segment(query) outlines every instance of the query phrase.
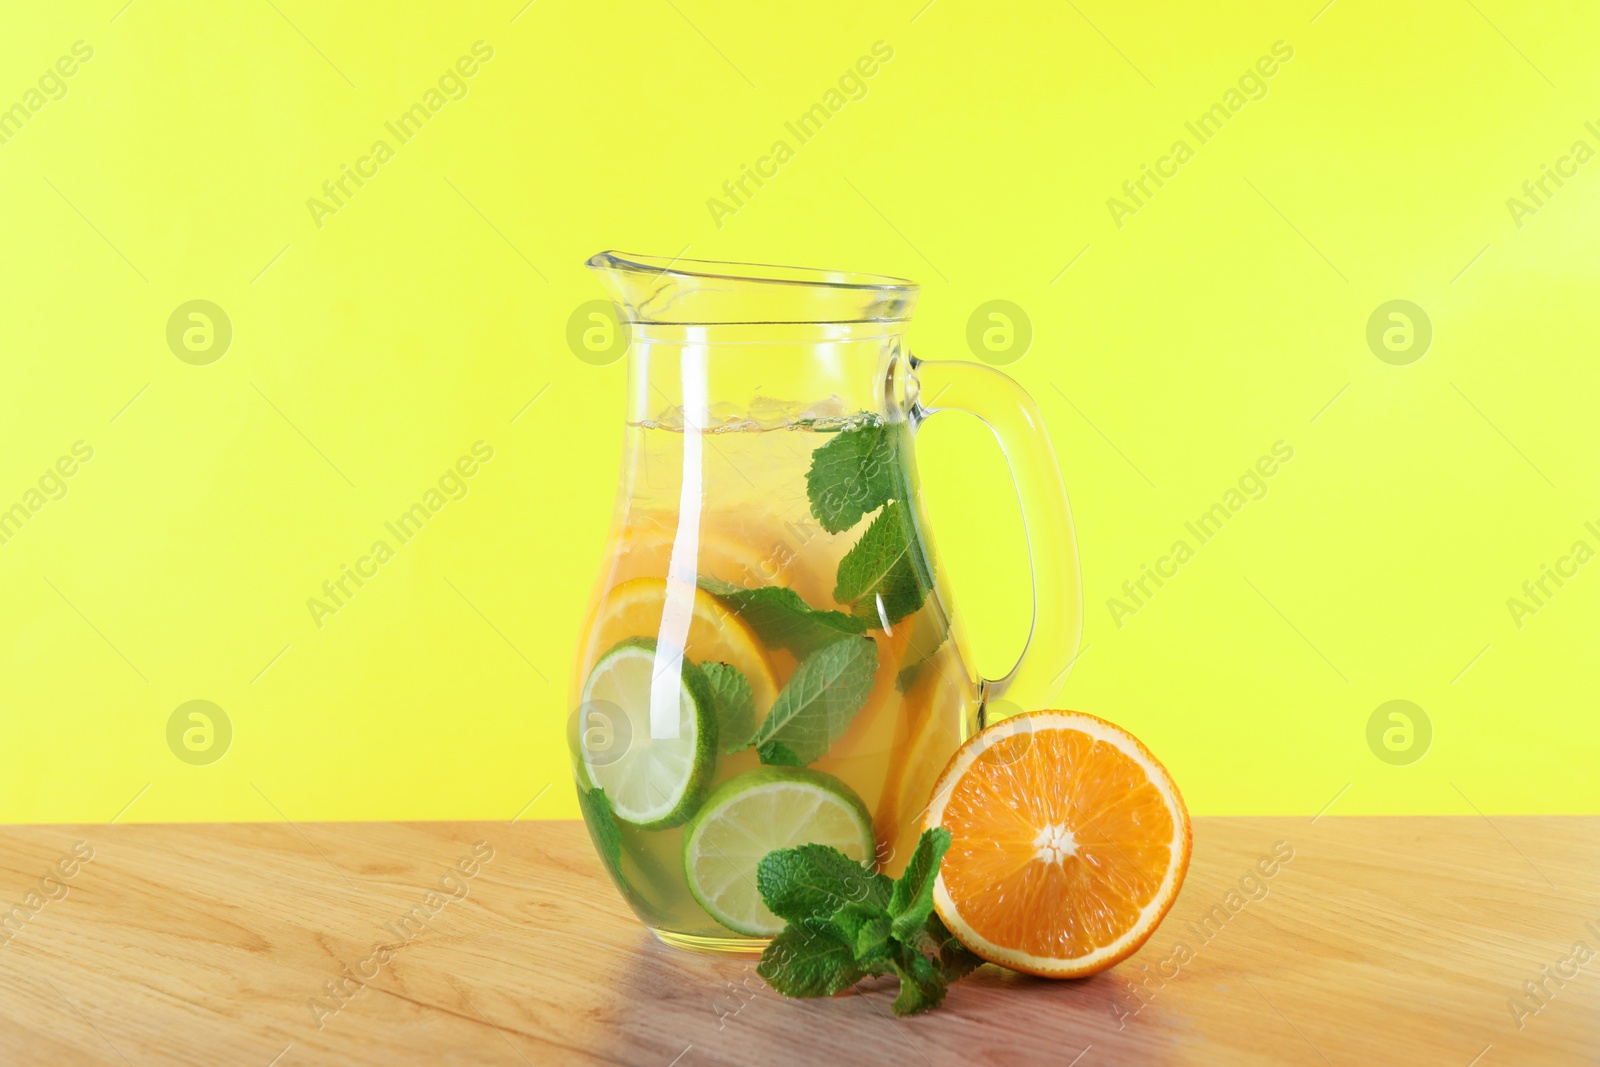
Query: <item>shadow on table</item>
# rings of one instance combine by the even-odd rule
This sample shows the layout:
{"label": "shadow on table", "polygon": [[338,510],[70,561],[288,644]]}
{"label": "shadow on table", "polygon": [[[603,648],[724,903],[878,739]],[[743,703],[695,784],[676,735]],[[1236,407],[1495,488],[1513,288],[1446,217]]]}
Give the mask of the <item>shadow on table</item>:
{"label": "shadow on table", "polygon": [[792,1001],[777,994],[756,975],[756,959],[704,957],[671,949],[641,930],[625,945],[594,943],[599,957],[585,964],[603,969],[615,994],[608,1008],[592,1015],[583,1039],[597,1056],[622,1062],[660,1061],[703,1064],[892,1062],[917,1064],[1040,1063],[1070,1064],[1092,1046],[1095,1062],[1175,1063],[1173,1023],[1155,1002],[1138,1012],[1130,981],[1114,971],[1081,980],[1053,981],[986,966],[953,986],[940,1009],[918,1016],[898,1019],[890,1009],[898,987],[892,975],[864,980],[851,990],[831,998]]}

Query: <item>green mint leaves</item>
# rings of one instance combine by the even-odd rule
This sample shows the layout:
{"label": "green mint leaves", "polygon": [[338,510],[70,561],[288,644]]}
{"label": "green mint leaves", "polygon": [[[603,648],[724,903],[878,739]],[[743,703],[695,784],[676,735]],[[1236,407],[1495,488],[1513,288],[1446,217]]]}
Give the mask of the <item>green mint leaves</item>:
{"label": "green mint leaves", "polygon": [[756,972],[785,997],[814,997],[836,994],[868,976],[895,973],[901,984],[892,1010],[902,1016],[930,1010],[941,1003],[950,983],[968,974],[983,961],[958,944],[932,909],[932,890],[939,866],[951,840],[948,830],[937,828],[924,832],[902,878],[895,882],[866,868],[830,847],[812,844],[770,852],[758,866],[757,886],[769,908],[789,925],[764,951]]}
{"label": "green mint leaves", "polygon": [[861,968],[856,962],[852,946],[826,933],[824,922],[809,920],[788,927],[768,944],[756,972],[782,995],[798,998],[829,996],[849,988],[872,972]]}
{"label": "green mint leaves", "polygon": [[840,561],[834,597],[839,603],[855,603],[855,615],[887,627],[920,609],[932,584],[931,576],[925,573],[907,508],[901,502],[891,502],[885,506],[857,543]]}
{"label": "green mint leaves", "polygon": [[608,870],[619,883],[624,882],[621,867],[622,844],[621,833],[604,790],[599,788],[587,789],[580,787],[578,793],[580,808],[596,849]]}
{"label": "green mint leaves", "polygon": [[834,939],[850,948],[854,965],[870,972],[889,962],[893,951],[891,942],[892,922],[881,906],[867,903],[849,903],[840,908],[827,922],[827,929]]}
{"label": "green mint leaves", "polygon": [[768,907],[789,925],[765,950],[757,972],[786,997],[815,997],[840,993],[871,973],[882,973],[887,960],[890,921],[886,908],[893,891],[893,880],[869,870],[832,847],[811,844],[770,852],[757,867],[757,887]]}
{"label": "green mint leaves", "polygon": [[917,939],[917,948],[932,958],[946,982],[954,982],[967,975],[982,965],[985,961],[962,945],[949,931],[936,913],[930,916],[924,930]]}
{"label": "green mint leaves", "polygon": [[755,710],[753,694],[747,679],[737,668],[727,663],[708,662],[701,665],[701,670],[710,686],[719,724],[718,736],[725,754],[734,754],[747,747],[755,724]]}
{"label": "green mint leaves", "polygon": [[888,627],[920,609],[933,583],[913,524],[907,472],[900,469],[897,457],[907,433],[906,428],[880,421],[844,430],[814,453],[806,481],[811,512],[829,533],[839,533],[856,525],[867,513],[880,512],[839,566],[834,597],[839,603],[852,605],[852,614],[872,628]]}
{"label": "green mint leaves", "polygon": [[828,533],[839,533],[852,527],[866,514],[879,508],[893,496],[895,491],[895,439],[889,423],[876,422],[841,431],[828,443],[815,451],[807,478],[807,488],[812,514]]}
{"label": "green mint leaves", "polygon": [[877,645],[871,637],[845,637],[814,652],[801,662],[749,743],[756,745],[763,763],[804,766],[823,756],[834,741],[842,736],[872,690],[878,666]]}
{"label": "green mint leaves", "polygon": [[902,946],[893,961],[893,967],[900,980],[900,990],[892,1006],[895,1014],[905,1016],[931,1010],[941,1003],[947,990],[947,982],[928,958]]}
{"label": "green mint leaves", "polygon": [[770,648],[785,648],[800,659],[843,636],[863,634],[868,627],[866,622],[841,612],[813,609],[793,589],[779,586],[745,588],[710,577],[700,577],[699,586],[718,598],[750,626],[760,640]]}
{"label": "green mint leaves", "polygon": [[757,868],[757,887],[769,909],[791,925],[814,919],[827,920],[847,904],[860,903],[886,908],[892,896],[894,882],[886,876],[870,871],[834,848],[816,843],[768,852]]}
{"label": "green mint leaves", "polygon": [[[766,765],[806,766],[825,754],[864,705],[872,689],[878,665],[878,648],[867,631],[888,628],[921,610],[934,583],[915,526],[907,474],[897,463],[909,434],[905,426],[875,421],[843,430],[814,452],[806,483],[811,512],[828,532],[838,534],[851,528],[872,512],[878,513],[838,565],[834,599],[851,610],[820,610],[807,603],[795,590],[781,586],[743,587],[703,574],[697,584],[738,616],[767,648],[787,650],[801,662],[770,710],[753,708],[748,684],[732,666],[712,664],[705,669],[716,700],[723,751],[731,754],[753,744]],[[916,672],[912,664],[896,679],[902,692],[908,688]],[[919,650],[924,660],[935,649]]]}
{"label": "green mint leaves", "polygon": [[596,850],[625,900],[636,909],[649,907],[644,897],[633,886],[623,870],[624,845],[621,831],[605,792],[600,788],[586,789],[580,786],[578,792],[580,809]]}
{"label": "green mint leaves", "polygon": [[942,858],[950,843],[950,833],[942,828],[932,834],[924,834],[900,878],[894,885],[888,905],[888,912],[892,922],[892,934],[898,941],[911,944],[933,913],[933,888]]}
{"label": "green mint leaves", "polygon": [[734,666],[711,662],[701,666],[713,692],[723,752],[730,755],[754,744],[763,763],[802,767],[816,761],[843,734],[872,691],[878,665],[876,641],[864,635],[866,623],[840,612],[812,610],[793,590],[782,587],[741,588],[712,578],[701,578],[701,587],[736,608],[769,647],[786,647],[803,659],[757,728],[753,695],[747,680]]}

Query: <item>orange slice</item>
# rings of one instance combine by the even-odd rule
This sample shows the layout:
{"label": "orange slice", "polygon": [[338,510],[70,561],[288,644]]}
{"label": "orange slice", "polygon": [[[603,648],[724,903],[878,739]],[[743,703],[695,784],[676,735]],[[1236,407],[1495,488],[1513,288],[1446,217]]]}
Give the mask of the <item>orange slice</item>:
{"label": "orange slice", "polygon": [[1083,977],[1111,966],[1137,951],[1167,913],[1186,875],[1192,834],[1180,794],[1164,768],[1136,738],[1107,721],[1078,712],[1045,710],[1009,717],[972,737],[955,753],[936,786],[925,825],[945,827],[953,837],[934,888],[935,908],[955,937],[980,957],[1012,969],[1049,977]]}
{"label": "orange slice", "polygon": [[[778,539],[764,532],[744,532],[743,523],[737,527],[723,517],[710,517],[703,523],[697,537],[698,557],[695,561],[698,573],[738,585],[788,584],[788,572],[793,569],[795,553]],[[640,513],[630,516],[630,524],[617,533],[610,552],[612,560],[611,581],[618,582],[642,576],[666,576],[673,546],[677,536],[677,515],[672,513]]]}
{"label": "orange slice", "polygon": [[[764,711],[776,701],[778,686],[769,662],[757,637],[745,622],[705,591],[695,588],[685,653],[693,663],[726,662],[739,669],[749,682],[756,708]],[[616,585],[600,598],[586,639],[587,661],[591,663],[617,644],[631,637],[658,637],[668,588],[666,578],[638,577]]]}
{"label": "orange slice", "polygon": [[874,820],[880,831],[880,871],[898,877],[915,849],[929,797],[942,770],[960,744],[967,708],[976,698],[963,670],[945,650],[925,664],[905,698],[904,728],[896,740]]}

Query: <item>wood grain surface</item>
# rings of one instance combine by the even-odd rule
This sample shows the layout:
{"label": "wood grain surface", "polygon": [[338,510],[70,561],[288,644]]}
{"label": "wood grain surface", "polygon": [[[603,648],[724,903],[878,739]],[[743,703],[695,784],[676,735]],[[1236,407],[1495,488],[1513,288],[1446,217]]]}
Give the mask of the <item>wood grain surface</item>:
{"label": "wood grain surface", "polygon": [[[52,826],[0,828],[0,1064],[56,1065],[551,1064],[1039,1064],[1418,1065],[1595,1064],[1600,1053],[1600,954],[1579,963],[1575,943],[1600,951],[1600,818],[1327,818],[1213,818],[1196,820],[1193,869],[1171,916],[1138,955],[1107,973],[1071,983],[1029,979],[988,966],[953,988],[944,1009],[906,1021],[891,1017],[892,979],[827,1001],[786,1001],[761,984],[750,961],[703,958],[664,948],[641,928],[607,880],[580,824],[567,822]],[[1544,994],[1530,999],[1523,983],[1543,981]]]}

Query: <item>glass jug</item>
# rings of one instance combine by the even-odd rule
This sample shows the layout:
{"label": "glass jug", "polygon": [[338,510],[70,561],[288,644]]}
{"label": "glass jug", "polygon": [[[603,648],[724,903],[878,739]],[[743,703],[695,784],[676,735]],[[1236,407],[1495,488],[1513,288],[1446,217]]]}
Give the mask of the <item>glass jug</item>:
{"label": "glass jug", "polygon": [[[606,283],[629,341],[624,462],[611,538],[578,648],[568,735],[581,807],[596,848],[623,895],[648,927],[666,944],[715,954],[756,951],[783,927],[758,896],[757,864],[769,850],[815,841],[830,844],[870,867],[897,875],[911,854],[936,779],[960,742],[999,714],[1045,705],[1058,691],[1077,649],[1082,616],[1075,542],[1061,476],[1039,412],[1020,385],[982,363],[918,361],[903,342],[919,286],[901,279],[819,270],[605,253],[587,261]],[[1035,606],[1028,643],[1013,669],[998,680],[977,677],[921,510],[913,443],[921,421],[941,410],[969,411],[993,429],[1012,467],[1030,548]]]}

